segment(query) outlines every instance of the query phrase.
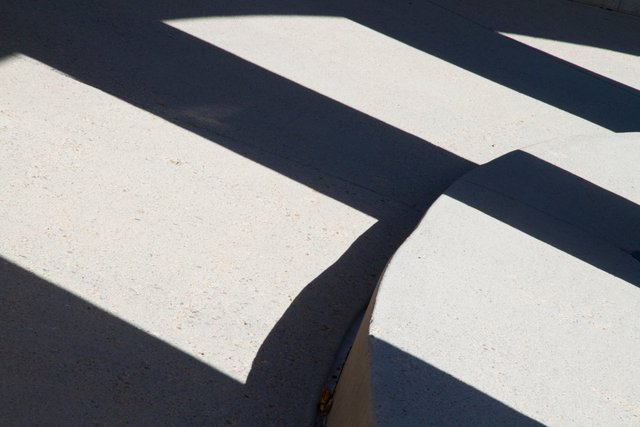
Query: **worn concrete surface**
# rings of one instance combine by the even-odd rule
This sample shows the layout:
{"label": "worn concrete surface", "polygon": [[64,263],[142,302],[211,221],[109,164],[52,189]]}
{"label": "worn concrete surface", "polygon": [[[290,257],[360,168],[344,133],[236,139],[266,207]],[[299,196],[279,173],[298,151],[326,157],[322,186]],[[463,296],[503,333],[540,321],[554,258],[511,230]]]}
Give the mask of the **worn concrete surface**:
{"label": "worn concrete surface", "polygon": [[[354,367],[364,363],[370,371],[360,393],[343,394],[339,383],[335,405],[352,404],[368,394],[370,401],[361,403],[360,419],[348,423],[354,426],[373,417],[378,425],[563,425],[636,425],[640,416],[640,290],[640,172],[640,133],[605,137],[580,137],[536,146],[511,153],[462,177],[433,204],[424,219],[393,257],[381,281],[373,309],[358,347],[370,349]],[[335,425],[347,425],[337,412],[350,412],[336,406]]]}
{"label": "worn concrete surface", "polygon": [[638,19],[570,2],[435,1],[431,2],[220,2],[199,0],[184,5],[168,1],[36,1],[4,1],[0,6],[0,192],[1,320],[4,345],[0,350],[0,421],[4,424],[44,423],[54,419],[71,423],[258,424],[312,424],[318,396],[345,331],[366,303],[385,264],[428,206],[452,181],[478,164],[523,146],[561,136],[640,130]]}

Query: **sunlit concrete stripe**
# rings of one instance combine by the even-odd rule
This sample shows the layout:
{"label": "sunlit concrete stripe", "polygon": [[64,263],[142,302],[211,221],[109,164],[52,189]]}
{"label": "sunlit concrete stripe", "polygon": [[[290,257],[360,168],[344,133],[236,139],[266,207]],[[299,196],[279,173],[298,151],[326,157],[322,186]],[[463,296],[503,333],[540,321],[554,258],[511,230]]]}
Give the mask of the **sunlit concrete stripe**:
{"label": "sunlit concrete stripe", "polygon": [[[165,21],[167,24],[319,93],[472,161],[482,163],[519,147],[523,139],[536,142],[574,133],[608,132],[603,128],[475,73],[428,51],[424,51],[346,18],[299,16],[240,16],[236,17],[208,17]],[[426,22],[424,28],[411,21],[410,25],[423,30],[425,40],[432,29]],[[484,32],[472,23],[465,23],[463,29]],[[452,20],[463,26],[459,18],[444,12]],[[638,61],[633,61],[631,66],[638,68]]]}
{"label": "sunlit concrete stripe", "polygon": [[337,260],[355,239],[375,223],[375,219],[231,151],[94,88],[78,82],[30,58],[18,55],[0,63],[0,218],[0,255],[234,378],[244,383],[256,354],[269,332],[301,290]]}
{"label": "sunlit concrete stripe", "polygon": [[566,42],[558,40],[554,40],[514,33],[501,32],[503,35],[577,65],[587,70],[597,71],[600,75],[640,91],[640,60],[637,54],[618,52],[603,48]]}
{"label": "sunlit concrete stripe", "polygon": [[536,146],[506,155],[463,176],[435,202],[419,226],[391,259],[337,387],[330,425],[402,424],[407,425],[526,425],[540,423],[547,425],[634,424],[640,414],[640,225],[640,176],[636,170],[640,157],[640,134],[623,134],[606,138],[580,137]]}

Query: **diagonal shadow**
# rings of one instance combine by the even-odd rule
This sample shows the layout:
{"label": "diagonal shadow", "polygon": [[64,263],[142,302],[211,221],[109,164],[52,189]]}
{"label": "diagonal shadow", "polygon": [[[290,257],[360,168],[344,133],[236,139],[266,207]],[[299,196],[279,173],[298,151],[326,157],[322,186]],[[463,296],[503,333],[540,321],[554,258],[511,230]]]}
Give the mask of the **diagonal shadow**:
{"label": "diagonal shadow", "polygon": [[213,420],[222,421],[232,416],[224,412],[232,408],[231,401],[238,398],[239,383],[221,373],[73,295],[5,260],[0,258],[0,326],[2,341],[0,348],[0,418],[2,425],[46,425],[57,424],[110,425],[127,423],[133,425],[205,425]]}
{"label": "diagonal shadow", "polygon": [[[0,258],[0,324],[2,328],[3,345],[0,351],[0,370],[3,380],[0,384],[0,418],[4,425],[49,424],[54,420],[69,422],[81,420],[82,424],[181,425],[220,425],[224,424],[271,425],[282,421],[277,412],[284,410],[276,398],[266,403],[245,398],[256,391],[248,384],[244,386],[223,374],[73,295],[5,260]],[[382,392],[394,397],[397,404],[387,406],[386,411],[405,411],[387,415],[425,425],[425,420],[432,425],[538,425],[534,421],[466,384],[382,341],[374,340],[375,355],[389,361],[380,377],[390,379],[378,384]],[[243,413],[234,413],[230,408],[238,408],[233,400],[244,399]],[[277,395],[277,390],[269,389],[265,395]]]}
{"label": "diagonal shadow", "polygon": [[[331,359],[350,320],[364,306],[385,263],[419,219],[421,213],[453,180],[475,166],[466,160],[264,70],[237,57],[158,22],[157,18],[252,13],[336,14],[347,17],[506,86],[614,130],[634,129],[640,122],[637,93],[513,41],[427,3],[406,24],[396,10],[389,17],[355,2],[348,5],[329,6],[308,2],[275,2],[258,6],[251,2],[229,4],[199,1],[177,6],[172,2],[87,2],[63,0],[54,2],[3,2],[0,17],[0,50],[22,52],[74,77],[235,151],[378,219],[379,223],[358,239],[340,260],[305,288],[275,327],[259,351],[245,387],[230,384],[228,378],[211,373],[209,377],[229,400],[202,393],[211,406],[184,405],[185,413],[204,414],[213,419],[252,420],[259,419],[297,422],[311,419],[314,411],[307,397],[318,390],[328,369],[322,366]],[[120,419],[147,419],[145,408],[137,415],[133,407]],[[143,334],[129,333],[122,326],[120,335],[131,336],[124,341],[145,341]],[[185,385],[193,380],[197,391],[200,374],[185,377]],[[406,208],[388,208],[388,200],[400,201]],[[135,356],[126,352],[112,355],[116,361]],[[77,406],[66,413],[77,415],[88,407]],[[170,360],[178,357],[160,349],[154,350]],[[131,399],[138,399],[147,388],[137,388]],[[97,316],[95,328],[111,319]],[[185,358],[176,364],[187,368],[192,362]],[[55,410],[64,411],[65,402],[59,399]],[[52,393],[63,395],[68,390],[52,388]],[[349,184],[349,188],[335,184],[336,179]],[[176,385],[175,393],[182,393],[185,387]],[[114,416],[125,410],[112,407]],[[64,304],[63,296],[51,299]],[[201,367],[195,361],[193,369],[200,372]]]}
{"label": "diagonal shadow", "polygon": [[[411,19],[390,17],[383,19],[362,9],[350,18],[368,27],[508,88],[616,132],[627,132],[640,130],[640,91],[555,57],[495,32],[476,21],[472,11],[466,11],[469,15],[462,15],[429,3],[417,9]],[[640,42],[637,31],[629,31],[629,36]],[[526,14],[527,10],[524,4],[521,13]]]}
{"label": "diagonal shadow", "polygon": [[640,286],[640,263],[632,255],[640,251],[640,206],[629,200],[523,151],[514,151],[474,170],[460,179],[461,185],[454,184],[445,194],[511,226],[533,237],[557,248],[627,282]]}
{"label": "diagonal shadow", "polygon": [[[148,22],[189,17],[206,16],[270,15],[313,15],[346,17],[372,29],[525,95],[617,132],[635,131],[640,129],[640,95],[637,89],[625,85],[535,49],[496,32],[504,31],[616,50],[634,55],[640,54],[640,34],[637,30],[637,18],[616,14],[604,14],[587,6],[564,3],[539,3],[527,1],[517,1],[506,4],[493,0],[489,2],[438,0],[426,2],[364,2],[356,0],[348,2],[296,2],[289,0],[264,3],[247,1],[229,3],[221,2],[195,2],[186,6],[163,2],[147,13],[148,5],[144,0],[139,0],[135,5],[135,11],[144,10],[144,19]],[[121,4],[117,7],[125,11],[133,6]],[[547,13],[550,7],[554,8],[554,14]]]}
{"label": "diagonal shadow", "polygon": [[[37,11],[25,12],[14,6],[8,12],[16,50],[22,51],[71,75],[228,147],[373,216],[382,215],[377,206],[363,206],[362,201],[330,189],[315,176],[290,166],[292,161],[421,209],[469,164],[456,156],[423,141],[314,93],[201,41],[149,19],[145,14],[151,8],[142,1],[136,3],[137,10],[110,8],[103,4],[83,6],[68,0],[44,5]],[[374,29],[520,92],[616,131],[635,130],[640,124],[640,98],[636,90],[608,80],[495,33],[465,17],[430,3],[423,5],[411,19],[380,18],[379,9],[352,7],[345,10],[328,7],[319,11],[317,6],[304,2],[292,8],[297,13],[341,13]],[[194,5],[185,11],[165,5],[149,15],[195,15]],[[204,2],[203,13],[229,14],[224,4]],[[290,3],[280,2],[267,9],[280,13],[290,7]],[[252,3],[241,2],[234,13],[250,13]],[[267,13],[263,5],[253,12]]]}
{"label": "diagonal shadow", "polygon": [[368,2],[363,0],[315,2],[311,1],[277,0],[266,2],[247,0],[229,2],[202,0],[179,4],[170,0],[155,1],[152,8],[148,8],[148,0],[114,1],[108,3],[110,8],[144,11],[145,18],[155,21],[192,18],[207,16],[276,15],[338,16],[345,17],[367,16],[376,17],[379,22],[394,16],[414,17],[416,22],[422,22],[421,28],[407,27],[407,33],[424,31],[430,22],[428,15],[434,6],[444,8],[490,30],[514,33],[626,53],[640,56],[640,36],[637,31],[638,17],[613,13],[604,13],[596,8],[569,0],[565,1],[547,0],[534,1],[528,0],[514,0],[507,2],[500,0],[431,0],[419,2],[407,1],[382,1]]}
{"label": "diagonal shadow", "polygon": [[42,6],[36,17],[28,16],[16,30],[13,38],[27,41],[32,28],[39,28],[37,42],[16,45],[20,51],[74,77],[211,140],[374,217],[383,216],[386,211],[375,198],[354,197],[328,185],[314,170],[418,209],[424,209],[453,179],[470,168],[472,163],[418,138],[323,96],[241,59],[225,51],[161,23],[147,20],[138,12],[113,19],[105,18],[99,7],[75,9],[73,1],[59,2]]}
{"label": "diagonal shadow", "polygon": [[373,378],[372,386],[380,396],[388,397],[390,401],[376,407],[377,420],[402,420],[402,426],[541,426],[542,424],[534,420],[452,376],[384,341],[370,336],[371,355],[383,363],[373,361],[372,363],[377,369]]}
{"label": "diagonal shadow", "polygon": [[[640,205],[524,151],[514,151],[472,171],[455,182],[444,194],[468,206],[631,284],[640,287]],[[375,414],[380,421],[401,420],[408,425],[538,425],[537,422],[475,389],[472,384],[466,384],[384,341],[369,334],[368,339],[371,361],[358,360],[371,365],[371,390],[376,399]],[[414,340],[420,341],[419,328],[415,328]],[[626,181],[628,188],[633,188],[637,181]],[[579,399],[581,391],[576,387],[575,392]],[[512,384],[518,388],[524,384]]]}
{"label": "diagonal shadow", "polygon": [[[416,223],[425,207],[458,176],[470,169],[473,164],[428,143],[248,63],[226,52],[157,22],[148,22],[138,16],[113,16],[114,11],[101,9],[99,4],[67,2],[43,3],[38,10],[13,10],[10,35],[20,51],[185,128],[204,136],[336,199],[376,217],[379,222],[358,239],[338,261],[304,289],[275,326],[259,350],[244,386],[231,387],[222,379],[224,399],[212,398],[210,407],[185,406],[185,410],[204,415],[214,423],[229,421],[242,424],[255,424],[263,419],[265,424],[311,424],[316,412],[315,399],[325,380],[344,333],[367,301],[385,263]],[[113,420],[145,419],[145,408],[139,415],[108,406],[100,414],[113,410]],[[83,417],[82,406],[77,405],[66,413]],[[51,389],[63,396],[67,391],[52,384]],[[56,384],[50,376],[43,383]],[[95,411],[86,406],[89,416]]]}
{"label": "diagonal shadow", "polygon": [[467,18],[489,29],[502,32],[512,33],[562,42],[620,52],[636,56],[640,55],[640,35],[637,30],[640,21],[634,16],[605,12],[593,6],[578,3],[573,0],[562,1],[550,0],[514,0],[506,2],[501,0],[430,0],[429,3],[438,5]]}

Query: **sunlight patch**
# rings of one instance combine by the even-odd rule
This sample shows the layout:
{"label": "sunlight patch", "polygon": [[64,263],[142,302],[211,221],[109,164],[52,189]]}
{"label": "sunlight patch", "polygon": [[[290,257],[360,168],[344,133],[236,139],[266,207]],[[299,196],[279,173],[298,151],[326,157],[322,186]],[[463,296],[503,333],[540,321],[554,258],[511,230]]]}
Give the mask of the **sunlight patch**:
{"label": "sunlight patch", "polygon": [[[597,132],[599,127],[583,119],[514,90],[346,18],[307,16],[240,16],[236,17],[214,17],[167,20],[166,24],[307,88],[471,161],[483,163],[496,156],[528,144],[576,132]],[[485,149],[491,143],[492,150]]]}
{"label": "sunlight patch", "polygon": [[17,57],[0,66],[2,101],[0,120],[0,236],[0,256],[180,350],[239,381],[244,383],[257,353],[292,301],[349,249],[353,242],[377,220],[294,180],[104,92],[77,81],[27,57]]}
{"label": "sunlight patch", "polygon": [[518,34],[505,32],[500,32],[500,34],[571,63],[640,91],[640,60],[639,56],[592,46]]}

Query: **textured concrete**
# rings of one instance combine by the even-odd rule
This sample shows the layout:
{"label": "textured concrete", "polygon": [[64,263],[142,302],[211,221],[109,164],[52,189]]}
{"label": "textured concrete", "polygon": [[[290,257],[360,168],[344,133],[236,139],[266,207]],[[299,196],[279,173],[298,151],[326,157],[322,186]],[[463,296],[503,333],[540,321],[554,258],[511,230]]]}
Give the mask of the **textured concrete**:
{"label": "textured concrete", "polygon": [[582,137],[542,144],[506,155],[463,176],[434,203],[423,220],[390,261],[379,287],[371,315],[361,330],[358,350],[352,353],[369,371],[359,388],[346,370],[347,386],[343,392],[341,381],[336,392],[336,411],[331,414],[336,425],[346,425],[342,416],[369,392],[371,413],[360,411],[361,425],[369,425],[371,417],[380,425],[536,425],[636,425],[640,412],[640,279],[640,175],[640,133],[601,138]]}
{"label": "textured concrete", "polygon": [[56,419],[118,424],[196,423],[311,424],[319,395],[345,331],[367,303],[383,267],[432,201],[455,179],[475,166],[525,145],[575,133],[607,134],[640,129],[638,35],[636,19],[574,3],[457,1],[420,2],[194,1],[17,1],[0,4],[0,254],[3,258],[1,316],[9,342],[0,352],[0,423],[26,424]]}
{"label": "textured concrete", "polygon": [[604,8],[608,10],[640,16],[640,0],[573,0],[583,3]]}

